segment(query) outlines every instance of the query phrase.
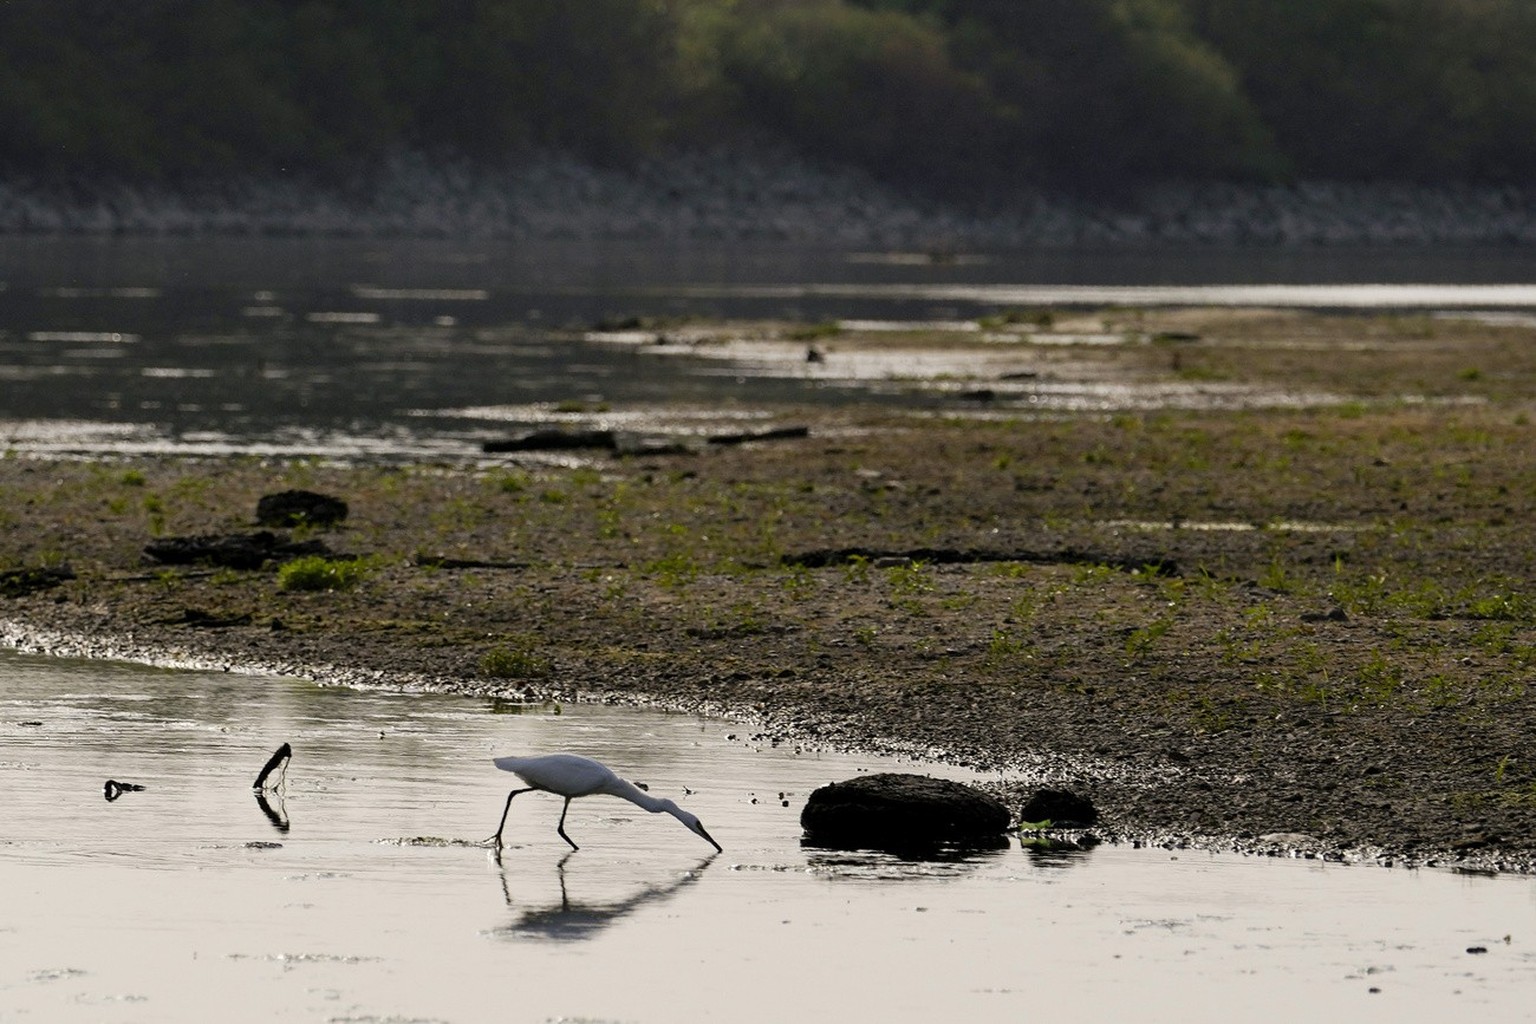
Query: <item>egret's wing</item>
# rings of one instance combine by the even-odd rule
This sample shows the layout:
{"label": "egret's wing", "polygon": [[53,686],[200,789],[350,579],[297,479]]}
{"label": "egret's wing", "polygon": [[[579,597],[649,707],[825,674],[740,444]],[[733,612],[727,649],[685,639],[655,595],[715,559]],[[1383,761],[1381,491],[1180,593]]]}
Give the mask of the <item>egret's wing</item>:
{"label": "egret's wing", "polygon": [[498,768],[514,773],[530,786],[565,796],[575,797],[592,793],[611,785],[616,778],[613,772],[597,761],[575,754],[562,753],[529,757],[498,757],[493,760]]}

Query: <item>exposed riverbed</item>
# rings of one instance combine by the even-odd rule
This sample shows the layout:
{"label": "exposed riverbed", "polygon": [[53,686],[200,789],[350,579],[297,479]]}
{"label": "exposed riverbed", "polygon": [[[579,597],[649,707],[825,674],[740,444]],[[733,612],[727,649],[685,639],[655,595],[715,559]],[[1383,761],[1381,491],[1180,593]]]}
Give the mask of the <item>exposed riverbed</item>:
{"label": "exposed riverbed", "polygon": [[[1536,775],[1527,763],[1536,571],[1527,533],[1536,352],[1528,310],[1416,306],[1346,313],[1250,306],[1010,306],[995,290],[1038,279],[1013,264],[861,253],[737,251],[701,270],[707,252],[579,247],[551,266],[513,245],[62,243],[55,238],[7,252],[4,514],[0,522],[8,636],[31,650],[178,660],[501,696],[620,701],[728,711],[768,735],[848,748],[927,751],[1092,793],[1118,835],[1223,849],[1293,848],[1336,859],[1523,870],[1533,863]],[[331,491],[352,507],[339,529],[298,531],[355,571],[329,591],[288,587],[276,566],[170,566],[148,560],[150,540],[250,530],[257,498],[290,486]],[[493,455],[480,444],[535,427],[585,431],[616,440],[597,451]],[[1498,254],[1462,265],[1461,288],[1524,281]],[[1411,266],[1373,258],[1384,279],[1412,284]],[[551,326],[537,297],[582,317]],[[715,445],[710,437],[763,432],[779,439]],[[1068,260],[1085,287],[1105,268]],[[703,281],[721,297],[689,296],[688,281]],[[1179,273],[1210,273],[1210,252]]]}

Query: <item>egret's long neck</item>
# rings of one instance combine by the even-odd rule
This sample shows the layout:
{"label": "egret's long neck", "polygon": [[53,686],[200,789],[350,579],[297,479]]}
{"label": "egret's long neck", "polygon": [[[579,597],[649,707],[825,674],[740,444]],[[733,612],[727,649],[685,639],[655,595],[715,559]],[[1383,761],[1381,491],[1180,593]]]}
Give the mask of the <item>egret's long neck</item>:
{"label": "egret's long neck", "polygon": [[648,811],[654,813],[665,810],[664,801],[651,796],[626,780],[618,779],[602,790],[608,794],[628,800]]}

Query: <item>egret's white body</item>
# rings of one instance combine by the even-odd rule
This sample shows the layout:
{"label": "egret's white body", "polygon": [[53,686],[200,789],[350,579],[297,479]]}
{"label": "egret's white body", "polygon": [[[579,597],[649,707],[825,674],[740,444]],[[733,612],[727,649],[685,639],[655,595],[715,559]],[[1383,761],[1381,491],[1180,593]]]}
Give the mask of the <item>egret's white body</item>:
{"label": "egret's white body", "polygon": [[572,799],[597,794],[609,795],[625,799],[652,813],[667,812],[720,851],[721,847],[709,834],[695,815],[681,808],[671,800],[653,797],[634,784],[620,777],[606,766],[592,759],[576,754],[561,753],[531,757],[500,757],[493,759],[497,768],[511,772],[520,778],[527,786],[509,792],[500,825],[491,840],[499,849],[503,831],[513,798],[520,793],[538,790],[563,796],[566,800],[556,832],[574,849],[580,848],[564,831],[564,820]]}

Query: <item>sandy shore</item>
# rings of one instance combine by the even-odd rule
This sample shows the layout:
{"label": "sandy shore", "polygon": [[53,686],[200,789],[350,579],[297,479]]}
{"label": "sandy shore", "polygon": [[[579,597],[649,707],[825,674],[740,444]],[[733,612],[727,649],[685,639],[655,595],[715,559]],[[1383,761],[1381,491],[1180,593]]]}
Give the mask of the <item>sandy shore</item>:
{"label": "sandy shore", "polygon": [[[1536,330],[1418,318],[1170,311],[1146,315],[1145,336],[1177,339],[1037,352],[1040,373],[1095,372],[1135,381],[1291,389],[1334,399],[1297,408],[1039,417],[959,397],[951,414],[775,409],[773,423],[808,426],[808,436],[674,453],[485,465],[349,466],[255,460],[0,461],[0,566],[31,570],[68,563],[70,578],[0,601],[4,640],[30,650],[289,672],[337,683],[415,686],[520,699],[644,701],[731,714],[753,729],[794,742],[915,750],[1007,771],[1017,795],[1040,784],[1067,785],[1098,801],[1108,838],[1522,872],[1536,867],[1536,552],[1530,545]],[[338,527],[297,532],[355,560],[333,589],[308,589],[272,562],[258,569],[155,565],[143,552],[151,538],[251,531],[257,498],[293,486],[344,497],[352,512]],[[844,336],[823,343],[846,351],[891,344],[996,347],[997,340]]]}

